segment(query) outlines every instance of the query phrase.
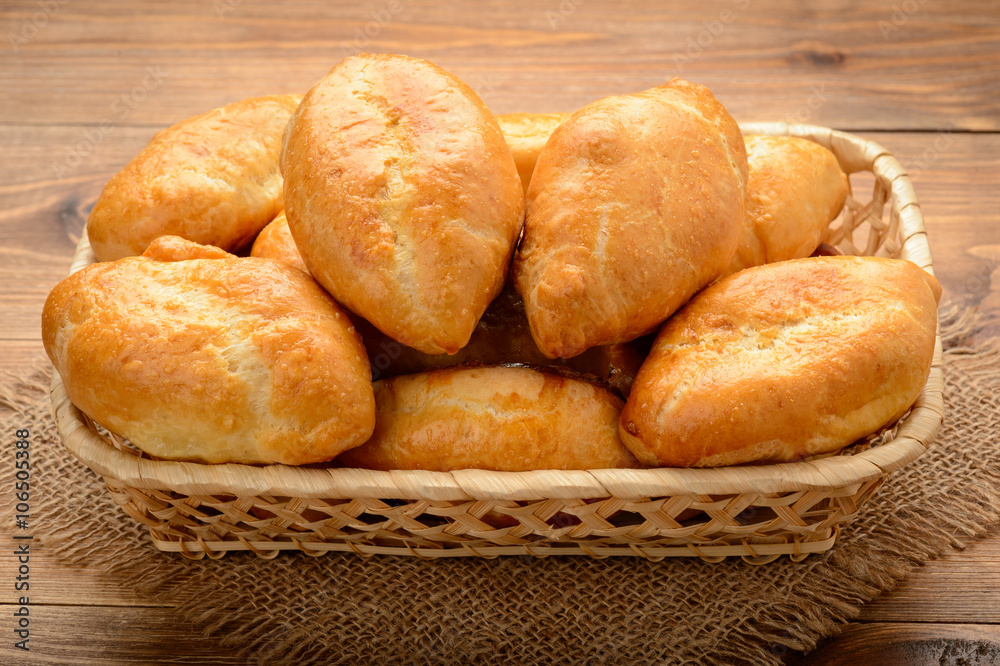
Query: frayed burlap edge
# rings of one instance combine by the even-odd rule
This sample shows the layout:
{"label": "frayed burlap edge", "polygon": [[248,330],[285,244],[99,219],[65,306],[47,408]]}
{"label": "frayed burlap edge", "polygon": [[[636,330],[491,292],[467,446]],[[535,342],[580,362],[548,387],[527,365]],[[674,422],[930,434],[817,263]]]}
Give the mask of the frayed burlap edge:
{"label": "frayed burlap edge", "polygon": [[[142,527],[116,508],[100,479],[63,450],[47,408],[48,367],[44,364],[24,378],[0,383],[0,410],[15,414],[17,422],[36,424],[36,514],[40,519],[36,537],[69,566],[84,566],[105,572],[146,599],[175,606],[177,615],[255,663],[426,661],[440,663],[463,661],[553,663],[625,660],[665,663],[778,663],[788,650],[807,651],[860,613],[861,606],[893,587],[915,567],[951,548],[961,548],[1000,519],[1000,465],[975,450],[995,448],[1000,408],[996,403],[1000,381],[1000,339],[967,344],[983,323],[973,310],[943,307],[940,326],[945,347],[946,420],[937,444],[916,462],[893,475],[829,552],[797,564],[784,559],[756,568],[737,560],[714,565],[691,559],[651,563],[624,557],[597,562],[586,558],[472,560],[427,563],[410,557],[364,560],[353,555],[328,555],[318,559],[291,553],[265,563],[248,554],[232,554],[220,561],[192,561],[154,551]],[[452,611],[464,602],[459,589],[445,607],[405,597],[412,590],[434,589],[447,597],[450,580],[479,585],[480,594],[505,610],[466,620]],[[383,610],[424,626],[403,647],[376,635],[363,622]],[[530,594],[534,588],[555,595],[568,588],[581,602],[574,612],[556,612]],[[332,584],[363,581],[368,573],[374,590],[357,591],[364,604]],[[947,484],[925,486],[928,469],[947,468]],[[387,573],[407,583],[377,596]],[[64,509],[79,504],[84,497],[90,509],[81,515]],[[622,590],[638,581],[658,589]],[[520,610],[534,615],[503,624]],[[956,386],[965,393],[962,400],[949,399]],[[397,628],[389,618],[383,626],[387,635]],[[505,586],[513,582],[513,600],[504,595]],[[606,632],[595,621],[623,630]],[[550,578],[565,587],[545,587]],[[42,439],[53,447],[42,455]],[[649,619],[674,614],[658,624]]]}

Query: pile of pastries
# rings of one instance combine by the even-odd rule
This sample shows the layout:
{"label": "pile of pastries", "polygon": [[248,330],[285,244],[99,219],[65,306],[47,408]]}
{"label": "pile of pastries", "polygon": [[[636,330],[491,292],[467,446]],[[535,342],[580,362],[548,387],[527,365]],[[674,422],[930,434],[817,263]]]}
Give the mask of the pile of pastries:
{"label": "pile of pastries", "polygon": [[305,95],[277,95],[240,101],[166,128],[105,186],[88,219],[87,234],[97,261],[56,285],[44,306],[44,345],[74,405],[155,458],[210,463],[331,464],[376,469],[501,470],[625,468],[643,466],[716,466],[796,460],[835,452],[901,416],[916,399],[930,371],[940,287],[934,278],[906,260],[819,255],[824,233],[843,208],[849,184],[834,155],[814,142],[790,137],[745,136],[707,88],[678,79],[644,92],[601,99],[571,114],[513,114],[496,118],[469,86],[428,61],[397,55],[363,54],[344,59]]}

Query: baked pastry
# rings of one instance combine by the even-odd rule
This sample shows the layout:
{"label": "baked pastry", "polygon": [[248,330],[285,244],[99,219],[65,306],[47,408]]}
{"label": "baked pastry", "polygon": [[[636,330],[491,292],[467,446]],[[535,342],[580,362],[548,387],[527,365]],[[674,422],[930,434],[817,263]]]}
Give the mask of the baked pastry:
{"label": "baked pastry", "polygon": [[539,154],[555,128],[569,117],[570,113],[512,113],[497,116],[497,120],[516,164],[523,190],[526,193]]}
{"label": "baked pastry", "polygon": [[820,244],[830,224],[843,208],[848,191],[848,180],[833,153],[817,143],[799,137],[750,135],[745,137],[748,160],[748,176],[744,219],[742,233],[737,250],[724,276],[749,267],[790,259],[810,256]]}
{"label": "baked pastry", "polygon": [[[594,347],[571,359],[548,359],[537,347],[531,335],[521,298],[509,283],[487,308],[465,346],[454,354],[427,354],[397,342],[357,315],[352,318],[368,353],[374,380],[435,369],[463,365],[488,365],[521,364],[544,366],[559,365],[601,381],[626,397],[642,360],[642,353],[632,343]],[[250,255],[277,259],[302,270],[308,271],[288,230],[284,216],[280,215],[258,235]]]}
{"label": "baked pastry", "polygon": [[182,261],[192,259],[232,259],[236,256],[216,246],[200,244],[180,237],[172,236],[162,236],[154,239],[141,256],[157,261],[166,262]]}
{"label": "baked pastry", "polygon": [[737,124],[705,87],[674,79],[663,86],[632,95],[604,98],[574,113],[554,131],[539,156],[528,188],[524,237],[513,267],[517,290],[523,296],[531,330],[540,349],[549,357],[571,357],[595,345],[628,341],[651,331],[700,289],[717,277],[728,265],[736,249],[742,223],[747,165],[744,142]]}
{"label": "baked pastry", "polygon": [[306,95],[289,126],[281,162],[285,183],[285,210],[293,237],[312,276],[340,302],[397,341],[429,354],[454,353],[465,345],[488,304],[501,291],[523,219],[523,197],[517,171],[496,119],[471,88],[449,73],[424,60],[397,55],[363,54],[344,59]]}
{"label": "baked pastry", "polygon": [[369,442],[340,456],[337,461],[347,466],[384,470],[401,469],[448,471],[471,468],[500,471],[524,471],[540,469],[582,469],[636,467],[636,460],[620,442],[616,428],[622,402],[609,392],[586,382],[518,367],[444,369],[375,382],[377,412],[375,432]]}
{"label": "baked pastry", "polygon": [[174,235],[233,251],[247,244],[282,208],[282,186],[278,163],[283,132],[301,97],[297,95],[275,95],[242,100],[179,123],[157,133],[147,146],[106,184],[89,217],[86,228],[95,257],[101,262],[141,254],[153,239],[166,235]]}
{"label": "baked pastry", "polygon": [[75,405],[98,422],[157,458],[209,463],[304,464],[326,461],[369,438],[374,426],[374,400],[368,364],[360,338],[346,316],[310,277],[275,260],[255,258],[182,258],[185,245],[195,257],[222,252],[168,236],[154,241],[143,256],[90,265],[60,282],[49,295],[43,311],[42,331],[45,348]]}
{"label": "baked pastry", "polygon": [[354,320],[369,354],[373,377],[379,379],[429,370],[464,365],[472,366],[517,364],[541,367],[562,368],[573,373],[580,373],[613,389],[620,395],[627,396],[644,357],[633,344],[626,343],[594,347],[571,359],[549,359],[539,350],[532,337],[524,311],[523,300],[509,284],[490,305],[478,323],[467,345],[453,355],[444,354],[432,355],[399,344],[359,317]]}
{"label": "baked pastry", "polygon": [[276,259],[283,262],[308,274],[308,270],[292,237],[284,211],[281,211],[260,233],[255,240],[250,252],[251,256]]}
{"label": "baked pastry", "polygon": [[900,417],[915,401],[927,379],[935,347],[936,309],[941,289],[936,279],[908,261],[869,257],[837,256],[796,259],[747,269],[716,282],[698,294],[663,326],[634,384],[619,425],[623,441],[643,464],[682,467],[711,467],[753,462],[787,462],[834,452]]}

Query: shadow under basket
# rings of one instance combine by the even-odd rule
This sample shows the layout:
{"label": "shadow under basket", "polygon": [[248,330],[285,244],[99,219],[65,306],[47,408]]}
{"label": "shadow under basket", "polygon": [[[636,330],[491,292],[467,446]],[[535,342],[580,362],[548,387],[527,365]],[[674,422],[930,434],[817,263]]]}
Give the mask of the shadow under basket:
{"label": "shadow under basket", "polygon": [[[918,400],[901,420],[833,456],[793,463],[708,469],[619,469],[504,473],[479,470],[443,472],[200,464],[152,460],[115,435],[107,433],[72,404],[57,373],[53,375],[52,406],[64,446],[104,479],[110,492],[126,514],[146,525],[157,548],[195,558],[223,556],[228,551],[249,550],[266,559],[288,549],[316,555],[339,550],[365,556],[388,554],[433,558],[463,556],[536,555],[638,556],[653,560],[692,555],[713,563],[734,555],[754,564],[769,563],[784,554],[796,561],[831,548],[840,532],[891,473],[916,459],[934,440],[943,418],[942,351],[938,334],[932,369]],[[844,253],[908,259],[933,274],[932,259],[913,186],[898,162],[882,146],[845,133],[814,126],[767,123],[742,126],[745,134],[800,135],[830,149],[853,180],[874,181],[868,201],[851,196],[824,240]],[[84,234],[73,262],[73,272],[95,261]]]}

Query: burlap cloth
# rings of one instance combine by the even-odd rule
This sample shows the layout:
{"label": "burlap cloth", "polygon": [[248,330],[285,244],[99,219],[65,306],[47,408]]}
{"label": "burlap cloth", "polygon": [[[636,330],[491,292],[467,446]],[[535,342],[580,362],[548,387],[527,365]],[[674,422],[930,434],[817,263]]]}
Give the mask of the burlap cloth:
{"label": "burlap cloth", "polygon": [[[0,413],[5,423],[27,424],[33,434],[35,539],[70,565],[98,568],[149,599],[176,605],[177,620],[192,623],[238,651],[250,663],[775,663],[791,650],[808,650],[859,613],[860,607],[897,583],[916,566],[952,547],[958,548],[1000,519],[1000,339],[968,347],[966,341],[976,318],[953,310],[943,316],[947,416],[937,443],[917,461],[894,475],[844,531],[833,551],[796,563],[784,558],[759,568],[737,560],[712,565],[690,557],[652,563],[638,558],[593,559],[576,557],[421,560],[417,558],[328,554],[317,558],[291,552],[266,562],[249,553],[231,554],[220,560],[193,561],[154,550],[144,530],[114,504],[98,477],[61,447],[49,411],[47,369],[0,385]],[[3,487],[11,487],[11,466],[4,466]]]}

